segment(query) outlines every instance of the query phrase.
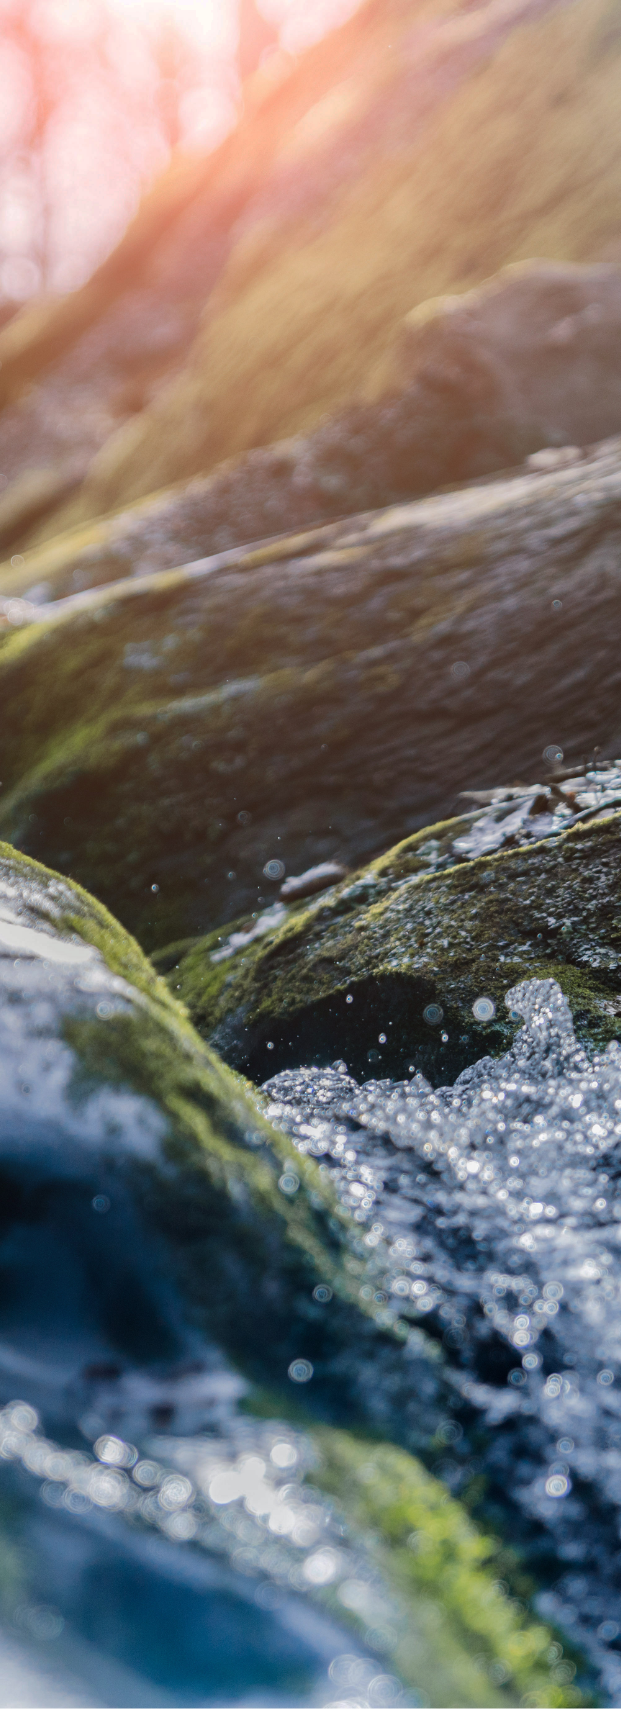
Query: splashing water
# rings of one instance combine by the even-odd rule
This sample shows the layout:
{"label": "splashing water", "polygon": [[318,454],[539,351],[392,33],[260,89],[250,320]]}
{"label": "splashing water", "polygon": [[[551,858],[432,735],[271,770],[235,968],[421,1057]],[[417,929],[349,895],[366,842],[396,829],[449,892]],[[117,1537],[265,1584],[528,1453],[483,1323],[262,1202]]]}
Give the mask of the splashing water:
{"label": "splashing water", "polygon": [[[502,1501],[512,1505],[523,1528],[549,1538],[540,1553],[554,1556],[553,1586],[540,1599],[541,1611],[570,1627],[600,1666],[614,1701],[621,1690],[621,1659],[612,1648],[621,1630],[619,1537],[621,1533],[621,1185],[621,1048],[615,1043],[590,1060],[576,1041],[569,1007],[556,982],[531,980],[509,990],[506,1000],[513,1019],[524,1021],[512,1047],[501,1059],[484,1058],[461,1074],[453,1087],[431,1088],[419,1073],[410,1082],[370,1081],[360,1088],[343,1065],[281,1073],[266,1084],[271,1116],[289,1131],[298,1149],[324,1158],[341,1198],[359,1224],[371,1261],[371,1279],[362,1286],[384,1305],[387,1326],[398,1314],[441,1338],[456,1394],[489,1430],[483,1468]],[[467,1426],[456,1426],[440,1471],[454,1491],[463,1489],[473,1472]]]}

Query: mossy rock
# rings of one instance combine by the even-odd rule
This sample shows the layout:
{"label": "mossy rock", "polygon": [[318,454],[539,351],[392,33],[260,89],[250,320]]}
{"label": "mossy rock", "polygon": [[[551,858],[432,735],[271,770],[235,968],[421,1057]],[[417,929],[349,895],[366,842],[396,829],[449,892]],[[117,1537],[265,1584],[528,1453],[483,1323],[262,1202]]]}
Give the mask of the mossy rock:
{"label": "mossy rock", "polygon": [[[522,1704],[553,1706],[580,1700],[581,1693],[570,1681],[576,1664],[557,1665],[558,1649],[551,1645],[549,1629],[519,1620],[520,1603],[505,1593],[509,1589],[497,1575],[504,1570],[515,1585],[515,1565],[493,1539],[476,1530],[464,1509],[420,1464],[394,1447],[322,1427],[312,1434],[320,1459],[312,1479],[341,1505],[350,1523],[371,1537],[370,1552],[401,1613],[390,1663],[404,1679],[416,1684],[430,1704],[474,1701],[482,1705],[518,1695]],[[437,1585],[442,1584],[442,1607],[437,1602]]]}
{"label": "mossy rock", "polygon": [[[292,435],[312,433],[322,418],[381,395],[398,367],[403,318],[418,304],[473,288],[508,264],[543,255],[558,263],[586,263],[616,252],[620,172],[617,129],[620,78],[616,14],[607,0],[508,7],[504,13],[465,6],[461,0],[386,0],[361,6],[342,28],[247,93],[240,123],[210,155],[180,155],[150,192],[121,243],[85,285],[63,298],[27,306],[0,335],[0,397],[7,405],[0,428],[0,461],[12,480],[35,464],[51,474],[70,450],[93,460],[75,500],[53,504],[34,537],[49,537],[253,449]],[[22,517],[25,540],[33,540],[34,515]],[[380,500],[350,497],[343,508]],[[443,379],[455,396],[447,365]]]}
{"label": "mossy rock", "polygon": [[0,832],[17,846],[77,879],[109,906],[149,949],[207,930],[271,898],[265,864],[278,859],[291,874],[332,858],[353,865],[453,809],[457,790],[541,775],[542,754],[553,739],[576,761],[597,743],[616,754],[621,670],[616,638],[621,461],[615,441],[577,463],[518,476],[358,517],[229,557],[84,593],[6,635],[0,650],[3,750]]}
{"label": "mossy rock", "polygon": [[[621,373],[616,364],[621,316],[621,269],[609,263],[588,267],[548,262],[528,262],[506,268],[480,288],[424,304],[406,318],[395,390],[370,403],[361,402],[326,419],[313,432],[240,454],[212,472],[137,501],[119,513],[78,526],[0,566],[0,597],[34,597],[38,605],[133,574],[153,572],[279,534],[289,533],[357,512],[388,505],[517,465],[543,447],[575,447],[595,443],[621,428]],[[44,506],[51,479],[30,473],[8,488],[0,503],[0,541],[13,530],[26,507]]]}
{"label": "mossy rock", "polygon": [[[360,1308],[357,1289],[363,1261],[351,1241],[346,1218],[313,1161],[300,1160],[289,1140],[266,1121],[254,1092],[205,1047],[136,944],[99,904],[71,883],[2,845],[0,852],[0,974],[3,984],[3,1133],[0,1162],[7,1195],[7,1216],[20,1215],[23,1196],[30,1190],[46,1201],[35,1221],[58,1218],[67,1250],[78,1249],[90,1267],[118,1267],[118,1244],[128,1243],[126,1292],[129,1300],[119,1323],[115,1286],[98,1291],[99,1307],[112,1337],[139,1339],[144,1351],[161,1334],[164,1348],[174,1337],[172,1308],[164,1322],[156,1296],[128,1254],[133,1239],[146,1269],[166,1263],[172,1281],[204,1330],[264,1376],[280,1374],[286,1390],[289,1359],[304,1353],[294,1307],[300,1295],[305,1303],[309,1346],[321,1335],[322,1313],[306,1303],[318,1276],[343,1295],[345,1316],[373,1338],[375,1327]],[[101,1219],[92,1213],[91,1200],[103,1198],[119,1211]],[[76,1227],[67,1227],[62,1200],[72,1204]],[[289,1170],[297,1184],[291,1193],[278,1186]]]}
{"label": "mossy rock", "polygon": [[[617,813],[533,845],[456,865],[450,851],[463,822],[453,820],[418,833],[311,904],[299,903],[273,931],[228,951],[227,932],[214,933],[175,957],[168,982],[188,1006],[199,1029],[231,1061],[260,1081],[282,1068],[344,1059],[355,1077],[405,1077],[413,1064],[436,1083],[451,1082],[459,1071],[484,1054],[506,1050],[515,1030],[504,1001],[506,991],[522,979],[554,977],[569,999],[577,1036],[592,1050],[621,1035],[621,816]],[[486,1020],[476,1020],[472,1007],[481,997],[492,1001],[495,1012]]]}
{"label": "mossy rock", "polygon": [[[333,1583],[315,1585],[302,1569],[313,1560],[313,1546],[293,1548],[276,1563],[273,1534],[244,1515],[240,1528],[254,1532],[256,1563],[231,1530],[219,1529],[214,1508],[188,1563],[182,1546],[160,1536],[158,1548],[135,1509],[129,1525],[118,1510],[92,1529],[76,1501],[77,1519],[41,1506],[37,1453],[56,1459],[56,1495],[63,1497],[61,1461],[73,1458],[31,1424],[20,1432],[20,1417],[32,1410],[18,1401],[0,1412],[1,1442],[13,1436],[0,1473],[0,1610],[13,1638],[65,1636],[58,1660],[71,1668],[64,1689],[85,1692],[92,1681],[88,1661],[131,1661],[130,1684],[160,1685],[164,1649],[166,1678],[187,1705],[187,1645],[190,1677],[201,1665],[226,1689],[287,1684],[302,1702],[327,1689],[327,1658],[341,1644],[335,1670],[337,1688],[352,1667],[367,1681],[387,1674],[435,1709],[459,1702],[461,1709],[510,1709],[527,1698],[533,1708],[583,1709],[598,1700],[580,1652],[523,1605],[531,1591],[510,1551],[474,1524],[466,1509],[412,1456],[354,1432],[314,1425],[299,1415],[295,1429],[272,1411],[269,1396],[253,1391],[244,1418],[246,1444],[255,1455],[283,1436],[301,1458],[287,1494],[323,1520],[323,1540],[314,1557],[339,1563]],[[149,1445],[163,1473],[175,1468],[178,1451],[209,1448],[209,1441],[159,1437]],[[82,1481],[101,1466],[81,1451]],[[97,1620],[88,1617],[94,1575],[98,1588]],[[90,1640],[85,1676],[79,1642],[87,1634]],[[197,1596],[206,1631],[196,1642]],[[236,1449],[225,1433],[216,1444],[225,1455]],[[233,1645],[235,1661],[223,1666],[221,1648]],[[23,1457],[31,1477],[6,1461]],[[70,1467],[65,1465],[66,1488],[75,1496]],[[214,1624],[220,1620],[224,1631],[214,1642]],[[154,1642],[153,1619],[157,1617],[160,1643]],[[283,1565],[291,1577],[283,1595]],[[29,1621],[24,1609],[45,1617]],[[119,1612],[119,1584],[125,1592]]]}
{"label": "mossy rock", "polygon": [[[599,259],[617,239],[619,187],[618,121],[620,62],[610,34],[610,0],[572,0],[571,5],[510,8],[501,14],[450,0],[386,0],[362,6],[342,31],[302,58],[274,101],[240,132],[236,163],[243,217],[236,210],[200,329],[183,370],[102,447],[75,502],[63,508],[49,532],[109,510],[177,479],[210,470],[222,459],[292,434],[309,433],[323,416],[382,392],[395,365],[403,318],[415,304],[473,287],[508,263],[542,255],[563,263]],[[195,229],[203,230],[206,214],[217,221],[221,203],[211,186],[212,207],[196,198]],[[248,179],[256,158],[258,170],[249,195]]]}
{"label": "mossy rock", "polygon": [[[406,1681],[422,1677],[434,1705],[454,1702],[458,1679],[463,1704],[511,1704],[526,1686],[537,1703],[579,1704],[586,1699],[568,1683],[557,1692],[547,1627],[511,1605],[494,1584],[499,1549],[410,1454],[335,1426],[376,1412],[370,1368],[388,1371],[394,1429],[399,1434],[409,1392],[422,1436],[431,1437],[446,1404],[440,1364],[421,1333],[405,1357],[401,1336],[374,1322],[360,1300],[361,1246],[319,1169],[264,1119],[258,1097],[199,1040],[182,1011],[135,944],[97,902],[66,880],[4,846],[0,847],[0,953],[2,1056],[1,1253],[7,1277],[0,1313],[5,1340],[18,1336],[26,1404],[42,1405],[73,1428],[89,1387],[108,1380],[111,1353],[131,1370],[164,1370],[199,1343],[217,1377],[236,1367],[245,1373],[249,1411],[261,1409],[260,1383],[272,1384],[271,1417],[291,1396],[288,1361],[301,1355],[315,1365],[311,1393],[299,1396],[297,1415],[310,1434],[320,1487],[338,1489],[346,1527],[373,1561],[404,1634],[395,1662]],[[415,1525],[429,1541],[427,1558],[409,1558],[406,1537]],[[318,1276],[334,1290],[330,1316],[311,1297]],[[344,1602],[358,1642],[369,1617]],[[371,1461],[378,1468],[373,1491],[365,1479]],[[442,1635],[443,1662],[434,1657],[438,1632]],[[19,1458],[19,1427],[10,1452]],[[295,1192],[285,1185],[295,1171]]]}

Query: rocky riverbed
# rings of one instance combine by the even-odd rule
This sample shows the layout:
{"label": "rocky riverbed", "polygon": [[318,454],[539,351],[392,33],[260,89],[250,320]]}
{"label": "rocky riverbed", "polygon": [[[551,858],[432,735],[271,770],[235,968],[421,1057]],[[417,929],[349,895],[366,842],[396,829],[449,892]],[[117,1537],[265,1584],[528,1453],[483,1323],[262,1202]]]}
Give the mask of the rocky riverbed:
{"label": "rocky riverbed", "polygon": [[618,15],[609,0],[371,0],[295,64],[279,55],[246,88],[239,124],[209,158],[177,157],[95,277],[67,297],[32,303],[0,329],[0,974],[0,1705],[108,1709],[610,1709],[621,1700],[621,1408],[619,1139],[621,1135],[621,671],[618,641],[621,487]]}

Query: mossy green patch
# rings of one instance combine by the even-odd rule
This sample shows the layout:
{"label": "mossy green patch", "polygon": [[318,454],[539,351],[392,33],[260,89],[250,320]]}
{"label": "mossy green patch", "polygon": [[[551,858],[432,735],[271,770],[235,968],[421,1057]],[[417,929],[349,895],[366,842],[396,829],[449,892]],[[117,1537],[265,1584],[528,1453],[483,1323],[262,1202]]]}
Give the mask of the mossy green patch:
{"label": "mossy green patch", "polygon": [[571,1662],[560,1663],[559,1649],[548,1626],[534,1620],[498,1584],[499,1544],[476,1529],[459,1502],[411,1456],[400,1449],[322,1427],[313,1433],[321,1458],[311,1477],[342,1507],[349,1525],[370,1537],[369,1553],[395,1600],[397,1615],[390,1663],[406,1681],[419,1687],[432,1704],[490,1704],[515,1703],[552,1706],[575,1705],[589,1701],[570,1683],[576,1668]]}

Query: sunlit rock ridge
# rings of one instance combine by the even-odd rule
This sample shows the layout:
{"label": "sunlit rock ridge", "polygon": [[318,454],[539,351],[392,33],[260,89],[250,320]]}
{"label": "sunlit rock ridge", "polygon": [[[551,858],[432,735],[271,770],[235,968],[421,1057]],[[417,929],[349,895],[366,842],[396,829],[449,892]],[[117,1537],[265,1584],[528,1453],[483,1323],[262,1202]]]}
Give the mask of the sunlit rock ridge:
{"label": "sunlit rock ridge", "polygon": [[[619,168],[616,124],[620,77],[616,13],[607,0],[493,0],[475,8],[448,0],[369,0],[346,25],[309,51],[271,87],[259,79],[239,126],[209,159],[180,158],[151,193],[122,244],[84,289],[56,304],[28,308],[0,336],[0,383],[7,406],[0,441],[3,470],[17,482],[11,501],[16,538],[26,537],[37,512],[48,511],[45,531],[96,515],[257,446],[313,428],[322,416],[401,382],[398,354],[403,320],[416,306],[443,293],[468,290],[508,263],[541,255],[560,262],[617,260]],[[62,497],[77,478],[76,456],[86,474],[82,492],[66,507]],[[38,497],[32,471],[42,474]],[[26,470],[32,485],[19,487]]]}

